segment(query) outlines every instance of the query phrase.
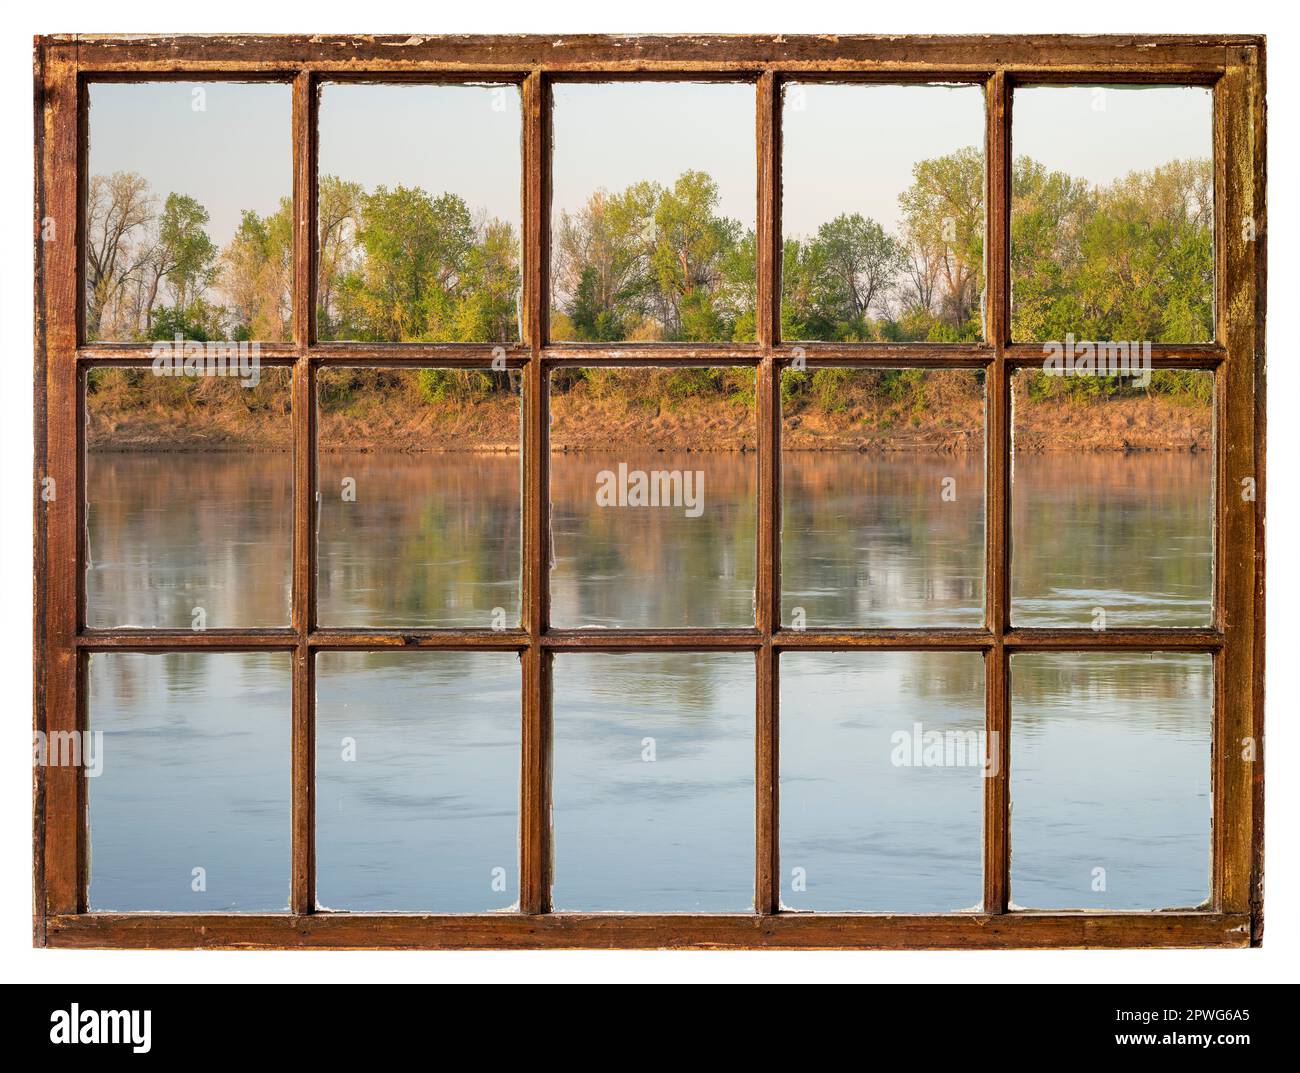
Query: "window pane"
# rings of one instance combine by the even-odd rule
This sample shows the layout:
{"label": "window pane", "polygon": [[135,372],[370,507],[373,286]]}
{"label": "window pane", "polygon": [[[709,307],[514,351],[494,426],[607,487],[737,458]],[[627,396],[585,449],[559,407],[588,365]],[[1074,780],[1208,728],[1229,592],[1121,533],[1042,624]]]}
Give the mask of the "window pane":
{"label": "window pane", "polygon": [[510,908],[518,899],[518,823],[521,699],[520,663],[517,653],[362,653],[326,652],[317,656],[317,899],[324,908],[360,911],[482,912]]}
{"label": "window pane", "polygon": [[752,341],[755,336],[756,271],[755,259],[756,166],[754,85],[629,82],[610,84],[558,84],[553,87],[552,240],[551,339],[597,341],[630,340]]}
{"label": "window pane", "polygon": [[753,625],[756,549],[755,372],[751,369],[558,369],[551,380],[552,623],[559,627],[679,628]]}
{"label": "window pane", "polygon": [[428,369],[413,370],[323,369],[318,378],[318,620],[328,626],[513,628],[519,624],[521,551],[520,374],[516,371]]}
{"label": "window pane", "polygon": [[1012,860],[1011,897],[1018,907],[1135,910],[1197,907],[1209,897],[1211,838],[1211,741],[1213,717],[1213,659],[1207,654],[1021,653],[1011,659],[1012,736],[1011,741]]}
{"label": "window pane", "polygon": [[753,908],[755,662],[752,654],[663,653],[659,654],[561,654],[554,659],[553,773],[554,905],[559,910],[662,912],[745,912]]}
{"label": "window pane", "polygon": [[292,430],[290,376],[288,369],[248,367],[249,376],[158,375],[150,368],[94,368],[86,374],[86,500],[87,517],[86,622],[91,628],[134,627],[198,630],[287,626],[290,620],[293,502]]}
{"label": "window pane", "polygon": [[1213,159],[1212,90],[1202,87],[1060,86],[1017,89],[1014,93],[1011,260],[1013,338],[1024,342],[1066,338],[1197,343],[1213,339]]}
{"label": "window pane", "polygon": [[868,652],[839,653],[785,652],[780,660],[781,734],[781,897],[784,907],[800,910],[928,913],[978,909],[982,901],[982,836],[985,759],[984,665],[980,653]]}
{"label": "window pane", "polygon": [[982,338],[985,171],[983,147],[985,138],[984,94],[981,86],[902,86],[793,83],[784,87],[782,141],[782,335],[784,339],[962,341]]}
{"label": "window pane", "polygon": [[782,373],[782,619],[794,628],[980,626],[984,617],[984,379],[982,371],[901,369],[879,370],[822,368]]}
{"label": "window pane", "polygon": [[291,87],[285,84],[243,84],[231,82],[114,82],[89,85],[89,154],[86,198],[85,335],[88,340],[133,341],[181,338],[283,341],[291,338],[293,251]]}
{"label": "window pane", "polygon": [[519,339],[521,200],[521,115],[519,87],[512,85],[419,85],[327,84],[321,89],[319,127],[317,338],[321,340],[510,342]]}
{"label": "window pane", "polygon": [[1017,626],[1110,628],[1207,626],[1211,619],[1213,556],[1213,373],[1204,371],[1149,371],[1146,387],[1132,377],[1060,376],[1025,371],[1013,377],[1013,425],[1015,456],[1012,485],[1012,618]]}
{"label": "window pane", "polygon": [[[89,906],[95,911],[278,912],[288,908],[291,862],[291,690],[290,655],[283,653],[208,654],[187,652],[156,655],[128,653],[92,654],[89,664],[87,775],[90,851]],[[96,752],[100,758],[99,773],[89,758]]]}

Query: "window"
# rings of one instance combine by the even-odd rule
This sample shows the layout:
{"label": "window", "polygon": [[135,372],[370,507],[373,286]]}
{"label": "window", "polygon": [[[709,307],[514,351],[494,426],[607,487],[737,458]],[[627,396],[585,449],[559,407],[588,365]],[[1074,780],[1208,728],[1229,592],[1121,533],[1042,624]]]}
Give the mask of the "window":
{"label": "window", "polygon": [[[1262,939],[1263,69],[1261,40],[754,38],[250,39],[246,53],[203,38],[40,39],[38,151],[36,941],[54,947],[919,947],[1242,946]],[[253,154],[263,166],[226,172],[210,161]]]}

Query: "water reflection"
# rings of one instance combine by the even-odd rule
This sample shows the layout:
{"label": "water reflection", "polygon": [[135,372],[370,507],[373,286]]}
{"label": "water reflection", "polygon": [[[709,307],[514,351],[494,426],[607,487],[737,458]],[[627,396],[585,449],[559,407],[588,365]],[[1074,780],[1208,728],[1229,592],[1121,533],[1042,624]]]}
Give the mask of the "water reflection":
{"label": "water reflection", "polygon": [[293,463],[289,453],[188,452],[176,453],[118,453],[90,451],[86,460],[87,520],[86,617],[88,627],[192,628],[195,608],[203,609],[206,628],[249,628],[287,626],[290,622]]}
{"label": "water reflection", "polygon": [[101,911],[241,912],[286,911],[288,904],[290,869],[290,657],[282,653],[212,654],[201,653],[139,654],[93,654],[89,671],[89,728],[103,733],[103,773],[87,780],[90,848],[89,907]]}
{"label": "water reflection", "polygon": [[1016,626],[1085,628],[1093,625],[1096,607],[1105,610],[1105,628],[1206,626],[1210,623],[1213,556],[1213,461],[1209,453],[1130,453],[1017,455],[1014,461],[1012,499],[1012,617]]}
{"label": "water reflection", "polygon": [[520,614],[521,524],[521,480],[519,455],[470,453],[374,454],[330,453],[319,455],[318,621],[325,626],[498,628],[518,625]]}
{"label": "water reflection", "polygon": [[[672,453],[633,447],[617,453],[552,454],[551,462],[552,534],[552,623],[562,627],[679,628],[753,625],[756,566],[756,460],[747,453]],[[688,487],[703,493],[697,517],[683,495],[679,506],[601,506],[597,498],[602,474],[612,474],[617,484],[630,484],[636,471],[694,475]],[[618,481],[621,465],[629,475],[627,482]]]}
{"label": "water reflection", "polygon": [[980,653],[924,653],[918,652],[786,653],[780,663],[781,705],[781,895],[784,906],[802,910],[925,913],[977,908],[982,900],[984,669]]}
{"label": "water reflection", "polygon": [[807,627],[880,627],[979,626],[984,618],[984,471],[982,454],[860,454],[853,452],[786,452],[783,457],[782,618],[789,625],[801,607]]}
{"label": "water reflection", "polygon": [[481,912],[509,908],[518,898],[518,816],[521,686],[519,657],[514,653],[399,652],[395,653],[320,653],[317,661],[317,898],[324,907],[360,911]]}
{"label": "water reflection", "polygon": [[[752,903],[754,666],[750,655],[560,655],[555,672],[555,905],[565,909],[746,911]],[[517,899],[518,664],[515,657],[405,654],[323,656],[320,667],[320,901],[337,909],[500,910]],[[283,910],[289,864],[289,680],[287,656],[178,654],[94,656],[90,673],[90,726],[107,731],[105,773],[90,785],[92,905],[98,909]],[[1016,656],[1013,662],[1013,900],[1033,908],[1197,905],[1208,893],[1211,673],[1206,656]],[[952,912],[978,902],[979,776],[970,769],[896,769],[879,755],[888,731],[922,723],[962,731],[982,727],[983,680],[977,656],[788,654],[782,658],[783,898],[794,908]],[[754,620],[756,464],[749,453],[556,454],[552,459],[555,624],[658,627],[748,625]],[[89,623],[190,627],[192,607],[206,607],[208,627],[288,623],[292,473],[289,454],[93,454],[89,455]],[[328,625],[491,625],[494,607],[519,621],[520,485],[517,454],[321,454],[320,619]],[[977,625],[983,604],[982,463],[966,455],[789,452],[785,459],[784,610],[805,606],[809,625]],[[1022,455],[1015,460],[1015,614],[1035,625],[1088,623],[1095,603],[1113,610],[1108,624],[1194,625],[1208,617],[1211,544],[1208,455]],[[704,472],[703,509],[598,507],[597,476],[623,462],[634,468]],[[342,760],[342,738],[356,738],[358,761]],[[791,888],[793,866],[806,868],[807,891]],[[206,891],[191,891],[193,868],[206,868]],[[956,499],[935,492],[946,476],[956,477]],[[356,500],[342,499],[343,477],[355,479]],[[1105,868],[1106,890],[1093,890],[1094,868]]]}
{"label": "water reflection", "polygon": [[1027,653],[1014,655],[1011,662],[1012,902],[1032,908],[1098,908],[1127,910],[1198,906],[1209,896],[1211,785],[1212,657],[1202,654]]}
{"label": "water reflection", "polygon": [[[749,453],[628,452],[557,454],[552,458],[552,620],[557,626],[656,628],[752,625],[756,565],[756,463]],[[287,453],[88,454],[87,622],[93,627],[191,628],[194,607],[204,608],[207,628],[285,626],[289,622],[293,463]],[[318,619],[324,626],[487,627],[518,624],[521,540],[520,461],[518,455],[465,453],[391,454],[327,453],[320,457]],[[972,455],[787,452],[783,460],[783,619],[803,608],[807,626],[909,627],[979,625],[983,615],[983,465]],[[1108,627],[1206,625],[1210,615],[1212,556],[1212,459],[1202,453],[1128,454],[1017,455],[1014,472],[1012,585],[1017,625],[1089,627],[1096,607],[1105,607]],[[620,466],[704,474],[702,509],[598,506],[599,475]],[[949,478],[956,498],[940,494]],[[356,498],[344,499],[347,478]]]}
{"label": "water reflection", "polygon": [[555,656],[553,745],[554,906],[566,910],[740,912],[752,910],[754,865],[754,660],[752,654],[564,654]]}

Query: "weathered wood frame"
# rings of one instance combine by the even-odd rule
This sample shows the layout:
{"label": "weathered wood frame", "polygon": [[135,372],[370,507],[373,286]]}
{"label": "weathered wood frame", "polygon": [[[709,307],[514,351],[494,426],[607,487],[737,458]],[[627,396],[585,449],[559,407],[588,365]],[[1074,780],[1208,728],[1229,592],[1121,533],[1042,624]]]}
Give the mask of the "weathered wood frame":
{"label": "weathered wood frame", "polygon": [[[51,37],[37,38],[35,50],[35,506],[34,727],[48,733],[84,728],[86,660],[91,652],[274,649],[293,653],[291,911],[280,915],[103,914],[86,912],[85,781],[74,767],[34,769],[34,942],[63,947],[743,947],[840,948],[1246,946],[1262,939],[1265,172],[1264,40],[1259,37],[398,37]],[[292,367],[295,468],[292,619],[289,629],[189,632],[86,629],[82,612],[84,549],[83,374],[91,365],[141,363],[140,346],[84,343],[80,328],[88,82],[179,78],[275,80],[293,84],[294,342],[262,348],[263,363]],[[506,358],[525,373],[523,621],[520,630],[350,631],[317,627],[314,608],[315,377],[321,367],[362,363],[408,366],[485,364],[491,346],[319,343],[312,334],[317,85],[340,80],[512,81],[523,95],[523,339]],[[1215,614],[1210,628],[1127,631],[1011,629],[1009,610],[1010,374],[1043,361],[1041,346],[1012,344],[1009,331],[1009,174],[1012,89],[1022,83],[1161,83],[1210,85],[1214,94],[1216,333],[1211,344],[1154,346],[1155,367],[1212,369],[1216,386]],[[779,336],[780,93],[783,82],[794,79],[965,82],[983,86],[987,102],[987,291],[985,344],[804,345],[809,362],[982,368],[987,382],[987,604],[983,629],[790,631],[780,628],[780,373],[795,353]],[[599,633],[551,629],[548,619],[548,377],[553,366],[628,362],[741,364],[756,368],[759,385],[758,613],[754,629]],[[988,727],[1004,756],[985,793],[985,909],[938,916],[788,913],[778,909],[778,654],[808,649],[965,649],[985,654]],[[757,342],[743,345],[591,345],[549,343],[549,86],[558,79],[714,79],[751,82],[756,94],[758,285]],[[517,913],[461,916],[317,912],[314,893],[314,652],[392,647],[514,650],[522,655],[521,898]],[[757,664],[755,912],[735,915],[604,915],[549,912],[549,677],[552,652],[666,649],[752,651]],[[1198,650],[1214,657],[1212,898],[1202,910],[1145,913],[1008,911],[1008,657],[1017,650]],[[1237,493],[1247,477],[1256,483],[1253,501]],[[56,497],[40,494],[46,477],[55,478]],[[1253,760],[1242,759],[1245,738],[1256,742]]]}

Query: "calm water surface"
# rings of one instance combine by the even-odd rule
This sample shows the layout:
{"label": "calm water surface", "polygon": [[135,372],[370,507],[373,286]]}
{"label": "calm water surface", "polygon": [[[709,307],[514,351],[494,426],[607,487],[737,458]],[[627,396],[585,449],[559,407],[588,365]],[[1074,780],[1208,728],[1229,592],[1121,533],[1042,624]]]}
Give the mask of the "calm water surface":
{"label": "calm water surface", "polygon": [[[519,660],[512,654],[407,653],[323,655],[318,664],[318,898],[330,908],[460,912],[508,909],[518,898]],[[554,743],[555,904],[560,908],[644,911],[744,911],[752,904],[754,664],[748,654],[566,655],[556,657]],[[105,731],[104,772],[89,784],[93,909],[278,911],[288,905],[290,665],[281,654],[96,655],[90,662],[90,727]],[[1119,656],[1017,655],[1013,661],[1013,901],[1024,906],[1132,908],[1198,904],[1208,890],[1210,671],[1206,656]],[[928,912],[968,909],[980,900],[980,766],[897,763],[895,735],[977,733],[982,725],[983,671],[978,654],[806,653],[782,658],[782,899],[790,908]],[[287,455],[91,454],[88,471],[87,623],[190,629],[200,607],[209,629],[286,625],[289,620],[292,469]],[[701,627],[752,623],[757,485],[754,456],[632,452],[552,458],[554,622],[568,627]],[[519,619],[520,475],[517,455],[321,455],[319,618],[323,625],[393,627],[514,625]],[[978,458],[794,453],[784,457],[783,617],[801,608],[809,627],[979,625],[983,612],[983,472]],[[1112,625],[1198,625],[1209,619],[1211,462],[1193,455],[1040,456],[1015,460],[1013,592],[1019,625],[1090,625],[1099,605]],[[597,507],[596,475],[618,466],[703,473],[703,509]]]}

